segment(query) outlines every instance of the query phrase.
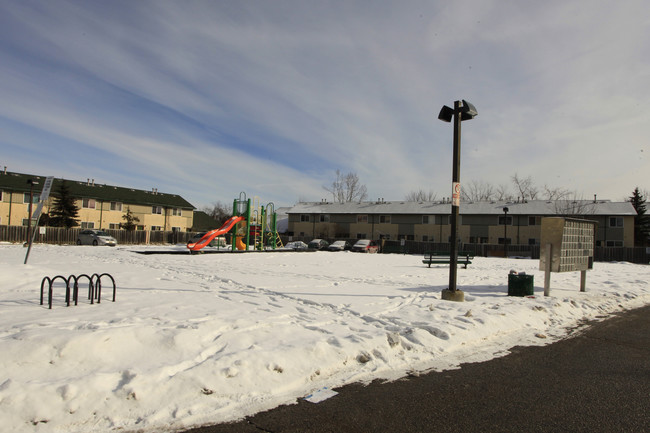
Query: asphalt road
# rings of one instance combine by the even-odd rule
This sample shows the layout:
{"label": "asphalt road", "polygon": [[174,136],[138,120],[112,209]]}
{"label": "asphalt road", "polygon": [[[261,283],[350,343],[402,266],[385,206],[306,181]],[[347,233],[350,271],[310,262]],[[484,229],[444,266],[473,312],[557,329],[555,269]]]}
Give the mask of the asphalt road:
{"label": "asphalt road", "polygon": [[465,364],[458,370],[430,373],[389,383],[374,382],[368,386],[352,385],[337,389],[339,395],[317,404],[303,401],[249,417],[237,423],[223,424],[190,430],[186,433],[241,433],[401,432],[650,432],[650,305],[629,311],[575,332],[573,337],[542,347],[516,347],[508,356],[481,363]]}

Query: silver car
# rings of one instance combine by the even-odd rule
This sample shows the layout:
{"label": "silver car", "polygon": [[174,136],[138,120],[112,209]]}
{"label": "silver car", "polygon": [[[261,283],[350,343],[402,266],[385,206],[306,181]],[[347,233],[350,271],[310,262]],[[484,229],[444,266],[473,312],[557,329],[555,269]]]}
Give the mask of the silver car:
{"label": "silver car", "polygon": [[78,236],[77,245],[92,245],[96,246],[98,245],[117,246],[117,240],[111,236],[107,233],[101,230],[91,229],[87,229],[81,231]]}
{"label": "silver car", "polygon": [[294,242],[287,243],[284,248],[286,249],[290,249],[300,251],[307,250],[309,246],[305,243],[301,241],[292,241]]}

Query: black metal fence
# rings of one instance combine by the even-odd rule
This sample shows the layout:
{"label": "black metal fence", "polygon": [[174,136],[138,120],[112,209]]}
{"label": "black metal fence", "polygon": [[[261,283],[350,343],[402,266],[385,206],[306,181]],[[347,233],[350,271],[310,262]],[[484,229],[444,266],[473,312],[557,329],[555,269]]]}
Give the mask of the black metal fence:
{"label": "black metal fence", "polygon": [[[626,248],[622,247],[596,247],[594,251],[594,260],[601,262],[610,262],[621,261],[642,264],[650,264],[650,256],[647,249],[643,247]],[[410,254],[424,254],[425,251],[450,251],[450,243],[433,243],[427,242],[405,241],[403,246],[401,241],[384,241],[383,251],[387,252],[402,252]],[[506,253],[504,249],[504,245],[496,244],[461,244],[459,251],[467,251],[475,256],[490,257],[504,257]],[[507,245],[507,255],[510,257],[528,257],[534,259],[540,259],[540,245]]]}
{"label": "black metal fence", "polygon": [[[190,232],[166,231],[144,231],[104,230],[122,245],[171,244],[186,244],[196,233]],[[627,248],[619,247],[596,247],[594,261],[608,262],[621,261],[642,264],[650,264],[650,255],[644,247]],[[449,251],[450,243],[441,243],[410,241],[391,240],[380,241],[384,253],[423,254],[427,251]],[[46,227],[44,233],[39,232],[40,227],[31,229],[38,231],[34,239],[36,243],[61,244],[59,245],[75,244],[79,233],[83,229],[77,228],[69,229],[53,227]],[[495,244],[461,244],[460,250],[469,252],[475,256],[489,257],[494,256],[504,256],[504,246]],[[26,242],[27,232],[27,227],[21,226],[0,226],[0,242],[21,243]],[[508,256],[529,257],[533,259],[540,259],[540,245],[507,245]],[[280,235],[281,239],[284,245],[292,241],[303,241],[307,243],[312,239],[304,237]],[[349,239],[352,244],[357,240]]]}
{"label": "black metal fence", "polygon": [[[140,231],[114,230],[106,229],[105,232],[116,239],[118,243],[123,245],[136,244],[171,244],[186,243],[195,233],[188,232],[168,231]],[[45,227],[44,233],[41,232],[41,227],[31,228],[37,232],[34,238],[34,243],[61,244],[59,245],[76,244],[78,236],[82,229],[78,228],[73,228],[69,229],[54,227]],[[24,243],[27,239],[27,227],[21,226],[0,226],[0,241],[14,243]]]}
{"label": "black metal fence", "polygon": [[[609,262],[622,261],[640,264],[650,264],[650,255],[644,247],[627,248],[621,247],[596,247],[594,261]],[[382,240],[380,244],[384,253],[419,254],[423,254],[428,251],[439,251],[444,252],[450,250],[450,243],[444,243],[392,240]],[[459,250],[481,257],[505,257],[504,245],[498,244],[476,244],[462,243]],[[507,253],[508,257],[528,257],[534,259],[540,259],[540,245],[507,245]],[[283,243],[290,241],[301,241],[308,243],[311,238],[296,236],[288,237],[282,236]],[[353,245],[357,239],[348,239]]]}

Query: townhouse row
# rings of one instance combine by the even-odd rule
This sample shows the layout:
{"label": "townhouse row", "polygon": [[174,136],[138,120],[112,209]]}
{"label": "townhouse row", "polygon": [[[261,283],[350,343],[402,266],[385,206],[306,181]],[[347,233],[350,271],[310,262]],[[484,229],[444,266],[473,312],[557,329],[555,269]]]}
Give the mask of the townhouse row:
{"label": "townhouse row", "polygon": [[[476,244],[494,244],[539,245],[541,233],[541,221],[543,217],[561,216],[593,220],[597,222],[596,246],[619,247],[634,247],[634,219],[636,212],[631,203],[602,200],[575,200],[553,201],[537,200],[524,202],[481,202],[460,204],[460,223],[458,233],[461,242]],[[447,202],[390,202],[381,200],[376,202],[346,203],[316,202],[298,204],[287,211],[289,217],[288,228],[290,235],[316,238],[339,239],[367,239],[407,240],[446,243],[450,241],[451,227],[450,220],[451,204]]]}
{"label": "townhouse row", "polygon": [[[119,229],[125,221],[124,217],[128,211],[139,220],[135,222],[137,230],[164,231],[191,231],[193,226],[194,207],[180,195],[161,193],[156,190],[147,191],[95,183],[93,179],[84,181],[65,180],[70,192],[70,196],[75,198],[75,203],[79,209],[78,218],[81,228],[112,229]],[[28,225],[30,196],[33,204],[40,202],[40,195],[46,178],[41,176],[9,172],[5,170],[0,173],[0,225],[17,226]],[[42,214],[48,215],[55,202],[63,179],[54,179],[49,199],[44,204]]]}

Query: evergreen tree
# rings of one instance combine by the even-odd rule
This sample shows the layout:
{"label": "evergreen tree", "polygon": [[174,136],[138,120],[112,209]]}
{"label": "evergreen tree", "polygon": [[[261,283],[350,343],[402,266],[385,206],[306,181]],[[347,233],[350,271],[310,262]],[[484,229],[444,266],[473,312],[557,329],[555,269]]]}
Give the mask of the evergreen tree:
{"label": "evergreen tree", "polygon": [[650,236],[650,218],[646,213],[646,201],[638,187],[636,187],[630,200],[637,213],[635,220],[635,245],[640,246],[644,246],[648,244],[648,239]]}
{"label": "evergreen tree", "polygon": [[70,195],[70,190],[65,180],[62,180],[59,186],[58,195],[49,215],[49,222],[50,226],[71,228],[79,225],[77,220],[79,209],[75,203],[75,198]]}
{"label": "evergreen tree", "polygon": [[140,221],[138,217],[134,216],[131,211],[127,206],[127,210],[126,213],[122,217],[125,221],[126,222],[120,224],[121,228],[127,230],[127,231],[131,231],[135,230],[136,226],[136,224]]}

